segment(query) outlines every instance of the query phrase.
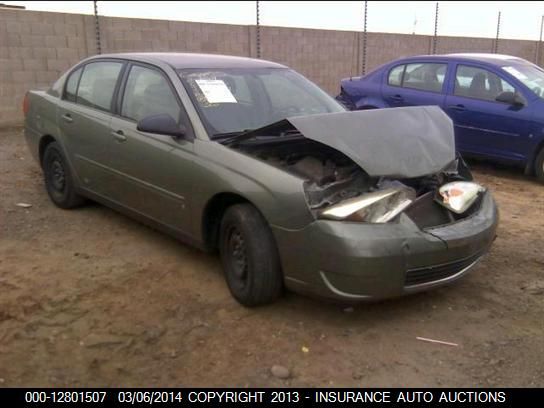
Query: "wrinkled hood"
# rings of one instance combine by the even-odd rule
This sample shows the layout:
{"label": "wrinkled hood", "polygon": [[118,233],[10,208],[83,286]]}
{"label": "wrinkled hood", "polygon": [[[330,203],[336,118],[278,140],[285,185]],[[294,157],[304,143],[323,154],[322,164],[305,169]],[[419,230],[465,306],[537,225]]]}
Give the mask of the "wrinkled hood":
{"label": "wrinkled hood", "polygon": [[455,141],[452,120],[438,106],[420,106],[418,107],[408,107],[320,114],[287,118],[286,120],[305,137],[327,145],[345,154],[363,169],[371,176],[382,176],[406,178],[419,177],[439,172],[455,159]]}

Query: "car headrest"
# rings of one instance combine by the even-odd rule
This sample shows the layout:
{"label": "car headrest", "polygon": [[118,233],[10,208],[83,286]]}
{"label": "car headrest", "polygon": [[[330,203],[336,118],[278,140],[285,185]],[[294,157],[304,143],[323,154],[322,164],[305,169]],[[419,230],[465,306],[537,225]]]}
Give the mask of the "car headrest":
{"label": "car headrest", "polygon": [[485,85],[486,77],[484,73],[478,72],[473,78],[470,85],[470,90],[473,91],[480,91],[485,90]]}

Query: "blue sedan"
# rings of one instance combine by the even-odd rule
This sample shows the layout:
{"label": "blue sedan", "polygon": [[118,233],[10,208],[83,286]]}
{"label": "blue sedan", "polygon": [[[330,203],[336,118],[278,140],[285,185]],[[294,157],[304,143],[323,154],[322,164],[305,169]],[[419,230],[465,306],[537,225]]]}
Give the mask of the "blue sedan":
{"label": "blue sedan", "polygon": [[410,57],[393,61],[382,66],[363,77],[352,77],[341,80],[341,91],[337,99],[350,109],[356,110],[419,105],[439,105],[454,121],[457,150],[469,156],[478,156],[523,166],[527,173],[534,172],[539,180],[544,182],[544,70],[532,63],[517,57],[494,54],[471,54],[467,53]]}

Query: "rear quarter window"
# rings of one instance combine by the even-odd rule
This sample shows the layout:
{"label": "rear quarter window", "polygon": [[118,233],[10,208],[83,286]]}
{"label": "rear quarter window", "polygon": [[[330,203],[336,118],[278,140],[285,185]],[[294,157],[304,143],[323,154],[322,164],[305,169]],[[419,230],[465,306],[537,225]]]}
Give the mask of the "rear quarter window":
{"label": "rear quarter window", "polygon": [[75,71],[71,73],[67,81],[64,95],[64,99],[72,102],[76,102],[77,87],[83,68],[80,68]]}
{"label": "rear quarter window", "polygon": [[406,65],[400,65],[393,68],[389,71],[388,80],[388,85],[393,86],[401,86],[402,82],[402,78],[405,66]]}

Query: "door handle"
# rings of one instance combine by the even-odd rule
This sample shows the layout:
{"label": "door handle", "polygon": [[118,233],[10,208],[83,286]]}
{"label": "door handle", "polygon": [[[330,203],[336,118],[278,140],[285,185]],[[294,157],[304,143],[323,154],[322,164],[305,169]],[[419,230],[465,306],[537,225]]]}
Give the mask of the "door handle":
{"label": "door handle", "polygon": [[115,139],[119,142],[123,142],[127,140],[126,136],[125,136],[123,131],[121,130],[117,130],[119,131],[112,131],[111,133]]}
{"label": "door handle", "polygon": [[458,105],[450,105],[449,108],[450,109],[461,112],[466,110],[465,106],[461,104],[456,104]]}
{"label": "door handle", "polygon": [[67,113],[61,116],[61,117],[64,121],[68,123],[72,123],[73,121],[73,119],[69,113]]}
{"label": "door handle", "polygon": [[398,95],[394,95],[390,96],[391,99],[395,101],[403,101],[404,98],[400,95],[396,94]]}

